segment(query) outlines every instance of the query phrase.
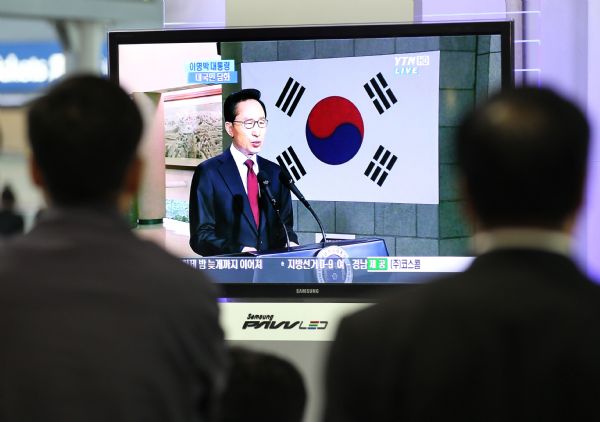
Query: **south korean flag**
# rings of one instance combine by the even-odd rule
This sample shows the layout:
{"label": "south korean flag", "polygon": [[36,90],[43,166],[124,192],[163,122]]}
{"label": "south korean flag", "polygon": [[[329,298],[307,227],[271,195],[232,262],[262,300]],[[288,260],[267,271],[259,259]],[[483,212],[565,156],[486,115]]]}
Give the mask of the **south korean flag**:
{"label": "south korean flag", "polygon": [[[261,155],[287,169],[308,200],[433,204],[439,203],[438,163],[439,51],[417,53],[322,59],[241,63],[243,87],[259,89],[268,111],[269,126]],[[409,71],[403,67],[415,64]]]}

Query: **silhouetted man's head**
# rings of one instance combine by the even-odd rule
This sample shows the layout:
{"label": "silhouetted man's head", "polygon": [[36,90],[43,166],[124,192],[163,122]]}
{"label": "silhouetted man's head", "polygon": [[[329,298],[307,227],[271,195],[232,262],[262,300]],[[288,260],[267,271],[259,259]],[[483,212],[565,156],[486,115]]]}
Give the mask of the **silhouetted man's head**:
{"label": "silhouetted man's head", "polygon": [[114,203],[123,189],[136,189],[139,175],[139,162],[135,155],[143,127],[141,115],[136,105],[118,85],[95,76],[75,76],[58,83],[45,95],[33,102],[28,113],[28,131],[33,154],[33,168],[34,178],[48,193],[52,202],[61,205],[75,205],[100,202]]}
{"label": "silhouetted man's head", "polygon": [[477,220],[485,228],[529,226],[545,228],[561,228],[574,216],[581,203],[585,178],[589,136],[589,127],[585,116],[576,106],[548,89],[522,88],[497,94],[468,116],[459,128],[457,138],[457,158],[471,208]]}
{"label": "silhouetted man's head", "polygon": [[295,366],[286,360],[266,353],[257,352],[242,348],[232,348],[230,354],[232,363],[227,387],[221,401],[221,409],[218,422],[302,422],[306,400],[306,392],[302,376]]}

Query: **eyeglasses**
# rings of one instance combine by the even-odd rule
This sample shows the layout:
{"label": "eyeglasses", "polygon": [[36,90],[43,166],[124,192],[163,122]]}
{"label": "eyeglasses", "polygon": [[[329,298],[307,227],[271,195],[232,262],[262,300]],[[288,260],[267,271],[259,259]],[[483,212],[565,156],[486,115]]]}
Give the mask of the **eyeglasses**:
{"label": "eyeglasses", "polygon": [[235,121],[234,119],[233,123],[238,123],[243,124],[243,126],[247,129],[253,129],[257,124],[259,128],[263,128],[267,127],[268,120],[264,118],[258,120],[250,119],[242,121]]}

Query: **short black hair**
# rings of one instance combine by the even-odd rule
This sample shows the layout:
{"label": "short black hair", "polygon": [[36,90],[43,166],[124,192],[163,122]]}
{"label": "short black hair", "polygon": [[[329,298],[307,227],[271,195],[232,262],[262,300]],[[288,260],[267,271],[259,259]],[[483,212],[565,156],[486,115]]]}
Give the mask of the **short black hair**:
{"label": "short black hair", "polygon": [[230,348],[231,367],[226,389],[221,401],[218,422],[301,422],[303,417],[307,394],[302,376],[298,370],[291,362],[271,354],[251,350],[239,347]]}
{"label": "short black hair", "polygon": [[123,183],[126,170],[131,163],[139,143],[143,128],[142,116],[138,108],[128,94],[115,83],[94,75],[78,75],[64,79],[55,85],[44,95],[33,102],[28,111],[28,133],[32,150],[51,198],[56,204],[69,205],[114,200]]}
{"label": "short black hair", "polygon": [[3,204],[7,204],[11,205],[15,203],[16,199],[13,191],[10,185],[5,185],[5,186],[2,191],[1,196],[1,201]]}
{"label": "short black hair", "polygon": [[496,94],[465,118],[457,133],[457,162],[464,179],[470,202],[478,218],[486,227],[513,226],[533,226],[558,229],[580,206],[584,190],[590,130],[585,115],[575,104],[549,89],[527,87],[510,90]]}
{"label": "short black hair", "polygon": [[249,88],[247,89],[243,89],[240,91],[235,92],[229,95],[226,99],[223,106],[223,114],[225,122],[233,122],[237,114],[237,110],[236,108],[239,103],[248,100],[255,100],[259,102],[262,107],[266,118],[267,113],[265,104],[260,100],[261,94],[260,90]]}

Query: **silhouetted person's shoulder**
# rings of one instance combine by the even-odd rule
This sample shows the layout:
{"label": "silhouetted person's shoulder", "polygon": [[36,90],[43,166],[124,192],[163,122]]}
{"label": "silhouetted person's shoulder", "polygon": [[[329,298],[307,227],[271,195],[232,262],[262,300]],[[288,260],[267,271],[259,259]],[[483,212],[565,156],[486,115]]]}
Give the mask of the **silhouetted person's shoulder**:
{"label": "silhouetted person's shoulder", "polygon": [[599,420],[597,399],[600,389],[600,306],[600,288],[581,271],[572,258],[572,230],[583,197],[589,141],[589,126],[583,113],[575,105],[548,89],[522,88],[496,94],[467,115],[458,129],[455,141],[458,173],[465,195],[465,209],[475,231],[471,244],[476,258],[465,271],[402,291],[395,297],[342,320],[328,360],[325,421],[329,422],[376,421],[484,420],[489,421],[524,420]]}
{"label": "silhouetted person's shoulder", "polygon": [[[0,309],[3,320],[22,320],[23,309],[31,309],[33,313],[27,318],[35,326],[22,325],[16,338],[2,329],[2,335],[11,341],[11,350],[0,349],[1,360],[10,363],[2,375],[10,386],[19,378],[25,383],[15,389],[12,409],[7,414],[44,418],[44,413],[64,409],[76,418],[96,408],[97,420],[118,420],[125,414],[130,421],[147,412],[143,420],[162,420],[160,409],[184,421],[191,410],[188,394],[198,393],[197,413],[205,415],[212,414],[217,392],[222,388],[225,354],[222,343],[223,335],[218,323],[217,290],[204,274],[185,265],[152,243],[138,239],[119,215],[90,209],[68,211],[49,209],[30,232],[0,249],[0,296],[12,306]],[[48,405],[28,406],[30,398],[36,395],[39,387],[28,375],[18,375],[25,370],[35,376],[60,381],[60,388],[51,381],[43,384]],[[90,378],[84,381],[79,379],[81,370]],[[64,354],[71,355],[71,363],[63,362]],[[106,394],[112,395],[107,407],[104,402]]]}
{"label": "silhouetted person's shoulder", "polygon": [[307,397],[303,377],[293,363],[281,357],[267,353],[234,346],[229,353],[231,364],[227,385],[221,401],[218,422],[302,422]]}
{"label": "silhouetted person's shoulder", "polygon": [[0,347],[0,416],[4,420],[85,421],[212,421],[225,380],[227,359],[222,331],[219,324],[216,288],[204,273],[187,266],[154,244],[141,240],[132,233],[124,217],[138,191],[142,176],[142,161],[137,152],[143,129],[141,113],[129,95],[116,84],[95,76],[79,75],[60,81],[28,107],[27,126],[32,155],[31,164],[32,180],[44,193],[49,206],[38,218],[32,230],[0,247],[0,337],[6,347]]}
{"label": "silhouetted person's shoulder", "polygon": [[302,376],[293,363],[281,357],[267,353],[239,347],[230,348],[229,354],[231,365],[226,389],[221,401],[218,422],[301,422],[304,414],[304,409],[306,402],[306,389]]}

